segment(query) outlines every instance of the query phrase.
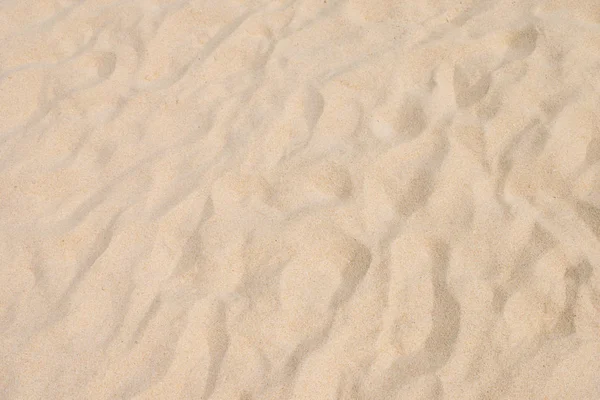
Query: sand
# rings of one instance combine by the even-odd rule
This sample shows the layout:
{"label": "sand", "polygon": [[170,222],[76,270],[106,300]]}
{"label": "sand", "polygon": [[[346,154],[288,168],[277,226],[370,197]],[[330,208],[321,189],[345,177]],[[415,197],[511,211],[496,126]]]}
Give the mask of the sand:
{"label": "sand", "polygon": [[433,399],[600,400],[600,2],[594,0],[5,0],[0,1],[0,399],[408,400]]}

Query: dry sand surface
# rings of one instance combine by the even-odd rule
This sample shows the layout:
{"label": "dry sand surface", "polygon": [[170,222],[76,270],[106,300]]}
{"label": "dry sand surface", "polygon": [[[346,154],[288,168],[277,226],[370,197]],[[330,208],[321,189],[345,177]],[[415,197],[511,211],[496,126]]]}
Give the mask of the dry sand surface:
{"label": "dry sand surface", "polygon": [[432,399],[600,400],[600,0],[0,0],[0,399],[407,400]]}

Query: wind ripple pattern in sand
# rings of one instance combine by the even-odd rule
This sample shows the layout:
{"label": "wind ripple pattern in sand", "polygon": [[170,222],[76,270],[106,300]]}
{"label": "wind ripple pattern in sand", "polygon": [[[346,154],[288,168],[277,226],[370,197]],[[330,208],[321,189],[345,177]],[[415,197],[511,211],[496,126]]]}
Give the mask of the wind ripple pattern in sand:
{"label": "wind ripple pattern in sand", "polygon": [[487,1],[289,0],[5,0],[0,3],[0,301],[0,395],[1,399],[595,399],[600,398],[600,8],[595,0]]}

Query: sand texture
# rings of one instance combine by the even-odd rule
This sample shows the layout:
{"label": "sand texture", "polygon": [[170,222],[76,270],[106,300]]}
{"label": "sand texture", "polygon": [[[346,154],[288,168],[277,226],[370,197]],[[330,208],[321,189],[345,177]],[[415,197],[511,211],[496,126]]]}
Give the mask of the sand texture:
{"label": "sand texture", "polygon": [[600,0],[0,0],[0,400],[104,399],[283,400],[600,400]]}

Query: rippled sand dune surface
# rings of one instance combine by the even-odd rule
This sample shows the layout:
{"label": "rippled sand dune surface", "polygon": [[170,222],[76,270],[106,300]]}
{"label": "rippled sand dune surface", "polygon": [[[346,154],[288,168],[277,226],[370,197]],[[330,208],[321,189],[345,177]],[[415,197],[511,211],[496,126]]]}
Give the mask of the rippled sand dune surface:
{"label": "rippled sand dune surface", "polygon": [[0,5],[0,398],[4,400],[64,399],[337,400],[600,400],[600,1],[591,0],[1,0]]}

